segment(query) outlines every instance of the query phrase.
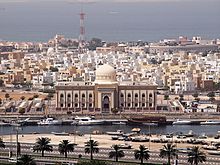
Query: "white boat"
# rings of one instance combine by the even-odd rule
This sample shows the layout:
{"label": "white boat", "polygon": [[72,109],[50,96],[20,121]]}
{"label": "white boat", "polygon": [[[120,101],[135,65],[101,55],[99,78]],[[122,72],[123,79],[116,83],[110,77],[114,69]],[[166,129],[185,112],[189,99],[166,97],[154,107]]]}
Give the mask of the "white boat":
{"label": "white boat", "polygon": [[203,122],[200,122],[201,125],[219,125],[220,123],[220,121],[207,121]]}
{"label": "white boat", "polygon": [[123,143],[125,144],[119,144],[119,147],[122,149],[131,149],[132,147],[133,146],[127,143]]}
{"label": "white boat", "polygon": [[109,135],[113,135],[117,136],[118,135],[119,136],[124,134],[125,133],[121,130],[117,130],[116,132],[107,132],[105,133]]}
{"label": "white boat", "polygon": [[59,136],[69,136],[69,133],[65,132],[50,132],[53,134]]}
{"label": "white boat", "polygon": [[52,118],[48,118],[41,120],[36,124],[41,125],[61,125],[62,123],[62,121],[60,120],[56,120]]}
{"label": "white boat", "polygon": [[121,122],[112,122],[112,125],[126,125],[128,123],[124,122],[120,121]]}
{"label": "white boat", "polygon": [[212,145],[203,145],[202,148],[208,150],[217,150],[218,148],[216,146]]}
{"label": "white boat", "polygon": [[95,125],[100,125],[104,124],[105,121],[104,120],[100,120],[89,117],[76,117],[72,123],[70,124],[82,126]]}
{"label": "white boat", "polygon": [[187,120],[182,120],[178,119],[171,124],[176,125],[184,125],[191,124],[191,121]]}
{"label": "white boat", "polygon": [[207,151],[208,154],[213,155],[220,155],[220,151],[214,150],[215,151],[210,150],[212,151]]}

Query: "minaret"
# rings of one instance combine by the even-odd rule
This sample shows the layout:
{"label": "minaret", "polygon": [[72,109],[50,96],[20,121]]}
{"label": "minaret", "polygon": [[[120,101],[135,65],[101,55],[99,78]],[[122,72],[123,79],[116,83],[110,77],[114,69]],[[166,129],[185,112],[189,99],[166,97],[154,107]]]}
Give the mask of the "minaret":
{"label": "minaret", "polygon": [[79,48],[83,48],[84,47],[85,37],[85,29],[84,25],[85,13],[84,14],[83,10],[81,10],[80,15],[80,28],[79,43]]}

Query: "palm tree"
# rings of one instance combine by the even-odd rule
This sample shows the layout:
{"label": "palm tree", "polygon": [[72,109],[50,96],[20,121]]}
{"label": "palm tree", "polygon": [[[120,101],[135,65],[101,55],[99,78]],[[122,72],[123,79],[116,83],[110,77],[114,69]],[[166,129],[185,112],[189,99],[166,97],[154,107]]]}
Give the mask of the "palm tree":
{"label": "palm tree", "polygon": [[62,141],[61,141],[58,147],[58,150],[60,153],[65,155],[65,158],[67,158],[67,153],[69,152],[73,152],[74,150],[74,145],[76,145],[72,143],[71,144],[69,140],[64,140]]}
{"label": "palm tree", "polygon": [[90,153],[90,160],[93,160],[93,153],[98,153],[99,152],[98,143],[99,142],[90,139],[90,140],[85,143],[85,153],[89,153],[88,154]]}
{"label": "palm tree", "polygon": [[202,163],[206,161],[206,156],[204,152],[202,152],[198,146],[194,146],[188,154],[188,162],[192,164],[191,165],[193,164],[198,165],[200,163]]}
{"label": "palm tree", "polygon": [[118,162],[118,158],[124,157],[125,155],[123,151],[123,150],[120,149],[119,145],[114,145],[111,147],[115,150],[114,151],[110,151],[109,154],[109,158],[114,158],[115,156],[115,161]]}
{"label": "palm tree", "polygon": [[44,151],[52,152],[53,151],[53,147],[50,145],[49,144],[51,140],[52,139],[50,139],[46,137],[41,137],[43,138],[37,138],[36,141],[35,146],[33,148],[34,153],[36,150],[37,152],[40,151],[42,152],[42,157],[44,157]]}
{"label": "palm tree", "polygon": [[144,145],[140,145],[139,148],[139,150],[135,150],[134,153],[135,159],[139,159],[141,162],[142,165],[143,163],[144,158],[146,160],[148,160],[150,158],[149,151],[148,149],[147,151],[147,149]]}
{"label": "palm tree", "polygon": [[36,164],[33,158],[29,155],[25,155],[27,154],[23,155],[19,158],[17,163],[15,164],[18,165],[36,165]]}
{"label": "palm tree", "polygon": [[5,148],[5,145],[1,137],[0,139],[0,148]]}
{"label": "palm tree", "polygon": [[168,165],[170,165],[170,161],[173,156],[177,156],[177,150],[175,149],[176,145],[171,144],[173,143],[168,143],[162,147],[164,148],[162,149],[160,149],[160,157],[164,158],[165,157],[169,158],[168,159]]}

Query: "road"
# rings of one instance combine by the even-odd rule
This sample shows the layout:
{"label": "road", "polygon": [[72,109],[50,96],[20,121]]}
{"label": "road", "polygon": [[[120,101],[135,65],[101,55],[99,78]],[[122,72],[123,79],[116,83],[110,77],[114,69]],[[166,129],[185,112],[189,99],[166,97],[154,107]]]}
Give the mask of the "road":
{"label": "road", "polygon": [[[67,159],[63,158],[61,158],[62,156],[58,151],[58,147],[59,146],[55,145],[53,147],[53,152],[50,153],[46,152],[45,151],[45,156],[47,156],[54,157],[51,159],[54,159],[57,161],[61,160],[59,159],[67,160],[74,160],[74,158],[76,159],[80,155],[82,155],[83,158],[87,158],[89,159],[90,154],[85,154],[84,149],[85,148],[76,146],[74,150],[74,152],[68,154],[68,158]],[[38,158],[35,160],[40,160],[41,153],[37,153],[33,152],[33,148],[34,144],[26,144],[22,143],[21,146],[21,153],[24,154],[28,154]],[[150,151],[150,158],[148,161],[148,162],[157,163],[165,163],[167,160],[167,158],[163,158],[159,157],[159,151]],[[94,158],[96,159],[113,160],[108,158],[108,153],[113,150],[109,148],[99,148],[99,152],[98,154],[94,154]],[[138,162],[138,161],[134,159],[134,150],[130,149],[124,149],[125,156],[126,157],[120,158],[120,160],[134,162]],[[207,158],[207,162],[203,163],[205,165],[219,165],[220,160],[220,156],[218,157],[219,156],[208,155]],[[178,154],[178,163],[179,165],[183,164],[187,164],[187,154],[183,153],[179,153],[181,154]],[[0,152],[3,153],[8,154],[10,147],[11,149],[11,150],[14,154],[16,151],[16,149],[15,144],[10,145],[12,146],[6,144],[7,147],[4,149],[0,149]],[[55,158],[59,158],[57,159],[55,159]]]}

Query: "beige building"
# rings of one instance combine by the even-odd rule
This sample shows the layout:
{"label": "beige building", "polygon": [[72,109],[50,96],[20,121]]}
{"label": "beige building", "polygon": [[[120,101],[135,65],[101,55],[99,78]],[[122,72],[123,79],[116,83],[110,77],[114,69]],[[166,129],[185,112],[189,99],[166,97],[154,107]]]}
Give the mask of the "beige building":
{"label": "beige building", "polygon": [[156,108],[156,93],[157,85],[147,82],[118,82],[116,79],[116,72],[114,68],[109,65],[105,64],[100,66],[96,71],[96,80],[93,82],[75,82],[69,83],[65,82],[59,83],[56,87],[56,110],[65,112],[70,111],[74,113],[112,113],[112,110],[117,110],[126,113],[135,112],[133,113],[139,112],[143,113],[144,112],[154,111]]}

